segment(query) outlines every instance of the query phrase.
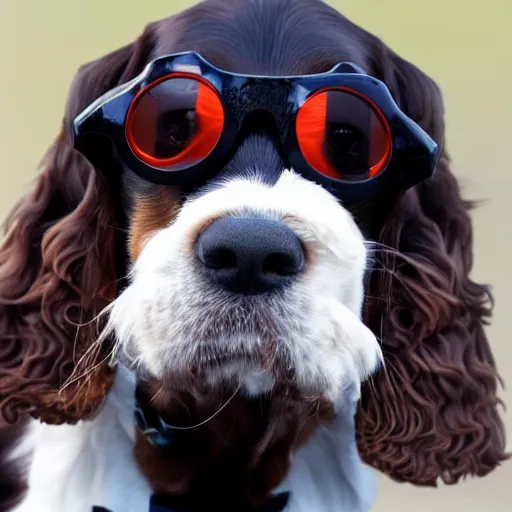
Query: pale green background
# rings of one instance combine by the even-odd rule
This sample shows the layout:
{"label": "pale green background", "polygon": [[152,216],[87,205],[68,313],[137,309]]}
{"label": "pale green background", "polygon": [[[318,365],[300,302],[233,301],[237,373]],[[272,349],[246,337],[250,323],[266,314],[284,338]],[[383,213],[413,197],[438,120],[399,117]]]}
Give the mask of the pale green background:
{"label": "pale green background", "polygon": [[[444,92],[447,108],[447,142],[454,159],[454,166],[468,197],[488,200],[482,207],[474,213],[475,237],[476,241],[474,277],[494,284],[497,302],[494,322],[489,333],[500,371],[512,387],[512,351],[510,335],[512,289],[511,264],[512,167],[510,161],[512,154],[512,0],[337,0],[329,2],[356,22],[378,35],[405,57],[413,61],[438,81]],[[181,0],[0,0],[0,156],[0,219],[4,216],[12,204],[27,188],[34,175],[37,163],[57,132],[70,80],[79,65],[120,46],[136,37],[146,23],[167,16],[193,3]],[[394,484],[383,478],[375,511],[412,512],[450,511],[481,512],[512,512],[512,461],[483,480],[471,480],[455,487],[432,490]],[[505,419],[512,438],[512,417],[509,412]],[[512,392],[501,393],[512,408]]]}

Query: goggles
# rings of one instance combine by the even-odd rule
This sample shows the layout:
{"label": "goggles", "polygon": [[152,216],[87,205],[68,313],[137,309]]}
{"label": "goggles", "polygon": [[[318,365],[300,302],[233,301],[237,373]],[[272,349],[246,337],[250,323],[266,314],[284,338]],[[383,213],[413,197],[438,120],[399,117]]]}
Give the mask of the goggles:
{"label": "goggles", "polygon": [[188,186],[200,183],[219,172],[247,134],[246,120],[254,113],[270,115],[282,154],[294,171],[323,186],[344,202],[368,201],[379,195],[403,190],[428,178],[433,174],[440,147],[426,132],[400,110],[384,83],[368,75],[351,63],[340,63],[326,73],[284,77],[252,76],[226,72],[212,65],[195,52],[187,52],[158,58],[147,65],[143,72],[132,80],[108,92],[88,107],[73,120],[73,145],[94,163],[102,137],[106,138],[121,161],[143,179],[159,184]]}

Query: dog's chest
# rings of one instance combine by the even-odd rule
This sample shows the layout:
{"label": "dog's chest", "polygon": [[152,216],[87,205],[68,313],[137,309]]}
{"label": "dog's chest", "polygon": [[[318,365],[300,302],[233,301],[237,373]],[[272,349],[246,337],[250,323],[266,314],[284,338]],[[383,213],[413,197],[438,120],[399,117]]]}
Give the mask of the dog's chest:
{"label": "dog's chest", "polygon": [[[132,454],[135,434],[133,392],[133,384],[129,374],[121,370],[105,406],[95,420],[72,426],[50,426],[35,424],[30,439],[35,448],[29,475],[29,493],[15,512],[92,512],[95,507],[113,512],[149,512],[152,492],[137,466]],[[288,477],[275,492],[287,491],[291,495],[284,512],[365,512],[371,508],[375,492],[374,478],[369,469],[363,465],[357,453],[351,423],[341,419],[332,429],[320,431],[298,455]]]}

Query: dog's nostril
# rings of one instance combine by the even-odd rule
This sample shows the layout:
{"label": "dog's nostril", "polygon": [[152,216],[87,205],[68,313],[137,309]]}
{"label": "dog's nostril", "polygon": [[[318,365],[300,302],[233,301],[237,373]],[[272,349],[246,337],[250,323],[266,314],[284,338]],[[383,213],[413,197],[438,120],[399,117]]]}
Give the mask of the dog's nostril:
{"label": "dog's nostril", "polygon": [[207,268],[210,279],[216,284],[236,293],[249,294],[260,293],[283,287],[291,282],[304,268],[304,255],[302,243],[296,234],[285,224],[275,220],[256,218],[223,218],[211,223],[201,234],[196,242],[195,251],[200,262]]}
{"label": "dog's nostril", "polygon": [[302,266],[302,261],[298,263],[297,259],[289,254],[283,253],[272,253],[265,258],[263,262],[263,272],[276,274],[282,276],[288,276],[296,274]]}
{"label": "dog's nostril", "polygon": [[218,270],[223,269],[232,269],[236,268],[237,264],[237,259],[236,255],[232,250],[225,248],[221,247],[203,255],[202,262],[209,268]]}

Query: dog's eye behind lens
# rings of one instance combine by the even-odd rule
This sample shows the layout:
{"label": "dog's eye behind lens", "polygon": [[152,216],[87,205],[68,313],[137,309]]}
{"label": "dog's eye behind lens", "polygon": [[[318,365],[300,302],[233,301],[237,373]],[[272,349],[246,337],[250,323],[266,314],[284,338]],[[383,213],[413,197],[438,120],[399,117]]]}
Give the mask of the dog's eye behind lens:
{"label": "dog's eye behind lens", "polygon": [[333,167],[338,170],[345,177],[349,179],[353,176],[358,176],[367,172],[368,168],[369,142],[368,138],[364,132],[357,128],[347,123],[333,123],[327,125],[325,137],[324,152],[326,157]]}
{"label": "dog's eye behind lens", "polygon": [[181,109],[183,110],[173,110],[163,113],[157,122],[156,138],[155,142],[154,153],[156,157],[164,159],[178,155],[192,140],[196,132],[196,117],[195,110]]}
{"label": "dog's eye behind lens", "polygon": [[180,170],[196,164],[208,156],[215,147],[221,136],[224,123],[224,110],[217,92],[207,83],[197,78],[174,77],[172,75],[147,87],[135,99],[129,111],[126,123],[127,138],[133,152],[148,165],[167,170]]}
{"label": "dog's eye behind lens", "polygon": [[313,94],[305,103],[298,112],[296,131],[300,148],[305,159],[317,171],[326,176],[343,180],[362,180],[376,175],[384,169],[389,159],[391,148],[391,139],[387,125],[384,119],[368,100],[350,91],[339,89],[333,89]]}

